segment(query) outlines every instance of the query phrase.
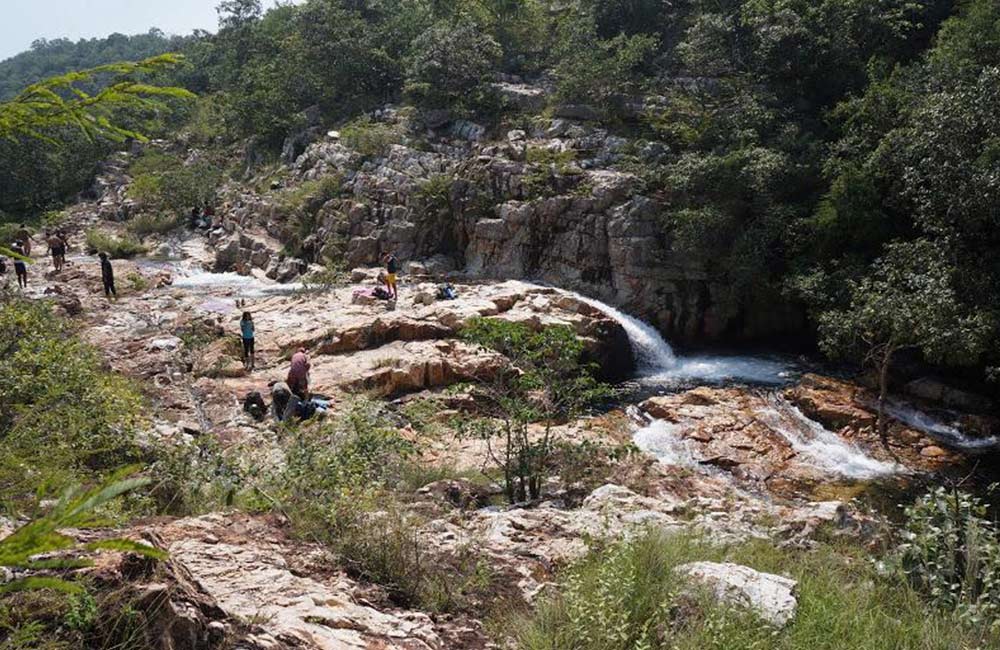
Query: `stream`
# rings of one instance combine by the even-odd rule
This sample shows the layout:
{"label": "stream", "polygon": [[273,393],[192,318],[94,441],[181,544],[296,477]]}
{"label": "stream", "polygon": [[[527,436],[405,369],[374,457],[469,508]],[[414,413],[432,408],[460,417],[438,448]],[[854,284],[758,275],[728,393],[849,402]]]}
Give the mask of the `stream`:
{"label": "stream", "polygon": [[[785,438],[798,455],[800,461],[824,472],[835,480],[872,481],[908,473],[901,465],[875,459],[860,448],[808,417],[781,395],[780,388],[794,382],[802,373],[802,368],[793,360],[776,356],[730,355],[678,355],[657,330],[649,324],[597,300],[573,294],[577,298],[601,311],[620,324],[627,333],[636,358],[637,374],[634,380],[645,393],[669,393],[704,385],[716,386],[745,385],[765,391],[768,406],[757,411],[756,418]],[[901,400],[891,402],[887,410],[890,416],[923,433],[944,445],[971,454],[983,453],[1000,447],[998,437],[975,438],[963,433],[956,422],[958,414],[925,412]],[[694,467],[701,467],[696,447],[682,436],[682,425],[650,418],[642,413],[645,424],[639,424],[633,436],[636,446],[667,464]]]}

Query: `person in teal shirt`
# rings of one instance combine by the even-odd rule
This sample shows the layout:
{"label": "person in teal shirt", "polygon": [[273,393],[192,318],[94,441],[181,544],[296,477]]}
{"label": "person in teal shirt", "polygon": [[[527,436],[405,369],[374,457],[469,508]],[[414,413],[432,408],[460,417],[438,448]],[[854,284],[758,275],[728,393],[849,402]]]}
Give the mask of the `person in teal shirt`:
{"label": "person in teal shirt", "polygon": [[252,371],[255,365],[255,327],[251,312],[244,312],[240,324],[243,347],[243,362],[247,370]]}

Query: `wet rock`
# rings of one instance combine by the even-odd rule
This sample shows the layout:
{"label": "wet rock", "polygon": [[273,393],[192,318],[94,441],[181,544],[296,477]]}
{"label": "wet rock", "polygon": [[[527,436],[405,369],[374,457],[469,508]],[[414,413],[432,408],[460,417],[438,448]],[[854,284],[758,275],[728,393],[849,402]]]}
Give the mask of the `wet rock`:
{"label": "wet rock", "polygon": [[729,563],[697,562],[683,565],[677,568],[676,572],[697,584],[708,587],[720,602],[752,611],[765,621],[776,627],[784,627],[794,618],[797,607],[797,601],[794,594],[798,582],[786,577],[759,572],[751,568]]}

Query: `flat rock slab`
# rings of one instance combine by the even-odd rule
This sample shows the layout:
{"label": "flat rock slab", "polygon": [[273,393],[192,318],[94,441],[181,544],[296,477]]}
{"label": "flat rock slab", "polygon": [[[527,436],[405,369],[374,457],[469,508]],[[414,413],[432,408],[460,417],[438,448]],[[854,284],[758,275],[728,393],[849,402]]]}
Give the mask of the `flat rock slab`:
{"label": "flat rock slab", "polygon": [[777,627],[784,627],[795,617],[797,602],[794,593],[798,582],[783,576],[760,572],[745,566],[729,563],[697,562],[678,566],[675,572],[688,578],[696,584],[708,587],[720,602],[748,609],[752,611],[765,621]]}

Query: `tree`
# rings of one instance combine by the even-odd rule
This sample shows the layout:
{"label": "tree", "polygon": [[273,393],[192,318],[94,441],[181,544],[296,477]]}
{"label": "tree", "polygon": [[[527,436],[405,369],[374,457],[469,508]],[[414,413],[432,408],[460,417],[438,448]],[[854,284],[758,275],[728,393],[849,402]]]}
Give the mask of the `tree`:
{"label": "tree", "polygon": [[406,62],[405,92],[416,102],[424,106],[435,108],[473,105],[482,98],[484,83],[497,69],[503,53],[498,43],[475,23],[468,19],[462,18],[455,21],[440,21],[420,35],[414,42]]}
{"label": "tree", "polygon": [[[59,76],[31,85],[11,100],[0,104],[0,138],[16,145],[32,141],[58,146],[68,141],[72,131],[91,144],[102,141],[120,142],[130,138],[145,140],[145,136],[135,129],[126,127],[120,119],[126,114],[166,110],[169,101],[190,99],[195,96],[183,88],[156,85],[141,79],[176,68],[183,59],[176,54],[164,54],[140,62],[111,64]],[[0,254],[30,261],[1,246]],[[98,90],[88,93],[84,86],[97,83]]]}
{"label": "tree", "polygon": [[246,26],[260,19],[262,15],[262,5],[260,0],[224,0],[218,5],[216,10],[219,16],[219,25],[221,29],[233,28],[238,29]]}
{"label": "tree", "polygon": [[487,415],[469,425],[468,432],[486,441],[488,460],[503,472],[506,497],[512,503],[540,497],[542,485],[549,469],[556,440],[553,427],[578,415],[589,405],[609,394],[609,388],[594,378],[594,367],[581,362],[584,344],[568,326],[551,326],[534,333],[527,325],[492,319],[475,319],[464,330],[463,339],[503,355],[507,361],[491,380],[477,383],[472,390]]}
{"label": "tree", "polygon": [[884,408],[888,392],[892,364],[897,355],[904,350],[918,350],[931,362],[956,365],[974,363],[985,348],[990,325],[988,315],[970,309],[958,299],[952,284],[954,271],[943,250],[926,240],[888,245],[885,255],[874,264],[869,275],[851,286],[851,301],[848,309],[833,309],[820,314],[819,323],[822,350],[831,356],[857,359],[876,370],[878,381],[878,431],[884,445],[888,448],[887,425]]}

